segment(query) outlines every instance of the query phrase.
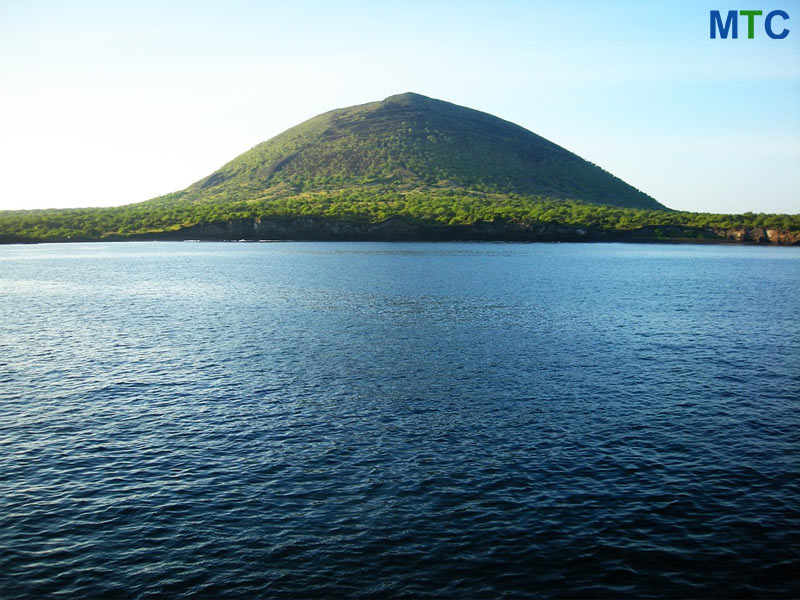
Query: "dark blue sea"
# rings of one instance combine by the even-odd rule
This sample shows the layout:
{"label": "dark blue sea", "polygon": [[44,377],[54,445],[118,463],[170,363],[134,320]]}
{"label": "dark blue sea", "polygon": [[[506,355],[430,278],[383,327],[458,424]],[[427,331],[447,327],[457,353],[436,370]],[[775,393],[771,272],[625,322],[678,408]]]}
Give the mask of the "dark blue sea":
{"label": "dark blue sea", "polygon": [[0,599],[32,598],[585,597],[796,597],[800,595],[800,248],[675,245],[340,243],[100,243],[0,247]]}

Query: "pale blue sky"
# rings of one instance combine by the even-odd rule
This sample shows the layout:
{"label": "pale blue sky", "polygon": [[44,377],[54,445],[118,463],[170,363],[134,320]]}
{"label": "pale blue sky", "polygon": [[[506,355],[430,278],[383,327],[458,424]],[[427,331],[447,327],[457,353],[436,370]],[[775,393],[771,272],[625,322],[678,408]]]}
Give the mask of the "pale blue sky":
{"label": "pale blue sky", "polygon": [[[757,1],[728,5],[700,1],[546,2],[179,2],[126,1],[47,2],[0,0],[0,209],[111,205],[136,202],[186,187],[245,150],[320,112],[412,91],[482,110],[519,124],[596,163],[673,208],[717,212],[800,212],[800,0]],[[785,9],[791,34],[784,40],[769,40],[759,20],[755,40],[709,40],[709,9]]]}

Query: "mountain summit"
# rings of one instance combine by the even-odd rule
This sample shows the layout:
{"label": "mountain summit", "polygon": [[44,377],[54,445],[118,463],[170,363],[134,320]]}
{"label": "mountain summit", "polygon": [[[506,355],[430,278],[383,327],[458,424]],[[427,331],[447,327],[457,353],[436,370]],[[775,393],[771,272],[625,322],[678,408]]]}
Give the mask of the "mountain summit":
{"label": "mountain summit", "polygon": [[654,199],[600,168],[563,148],[517,125],[486,113],[413,93],[389,96],[382,101],[329,111],[306,121],[249,150],[183,191],[171,196],[190,202],[246,201],[323,190],[367,189],[372,186],[402,190],[451,189],[568,199],[620,207],[655,209],[666,208]]}

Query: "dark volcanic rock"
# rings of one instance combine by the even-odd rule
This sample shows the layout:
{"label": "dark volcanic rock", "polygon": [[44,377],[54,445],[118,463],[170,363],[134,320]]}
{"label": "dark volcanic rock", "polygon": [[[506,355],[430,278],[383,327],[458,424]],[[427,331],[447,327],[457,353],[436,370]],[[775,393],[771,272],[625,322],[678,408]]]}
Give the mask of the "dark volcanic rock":
{"label": "dark volcanic rock", "polygon": [[783,232],[761,228],[734,230],[673,226],[650,226],[628,231],[613,231],[566,226],[555,222],[533,224],[499,219],[477,222],[471,225],[450,226],[436,223],[417,222],[398,218],[392,218],[376,223],[365,221],[303,216],[290,218],[248,219],[202,224],[168,232],[135,236],[135,239],[185,240],[289,240],[322,241],[507,241],[530,242],[668,242],[735,243],[791,245],[800,244],[800,232]]}

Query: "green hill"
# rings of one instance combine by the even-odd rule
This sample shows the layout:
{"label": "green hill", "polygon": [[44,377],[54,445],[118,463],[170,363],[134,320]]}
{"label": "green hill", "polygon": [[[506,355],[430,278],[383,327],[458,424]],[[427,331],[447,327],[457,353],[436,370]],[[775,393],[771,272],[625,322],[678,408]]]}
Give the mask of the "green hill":
{"label": "green hill", "polygon": [[298,125],[244,153],[177,195],[183,200],[202,202],[245,200],[319,190],[389,186],[398,190],[427,189],[459,189],[493,193],[509,193],[567,199],[623,207],[656,209],[665,208],[650,197],[596,166],[559,146],[519,126],[482,112],[412,93],[390,96],[382,101],[327,112]]}
{"label": "green hill", "polygon": [[363,105],[334,110],[308,120],[255,147],[184,190],[139,203],[109,208],[0,211],[0,243],[18,242],[143,239],[417,239],[644,241],[694,240],[792,244],[800,243],[800,215],[719,215],[671,211],[647,195],[565,149],[521,127],[485,113],[410,93]]}

